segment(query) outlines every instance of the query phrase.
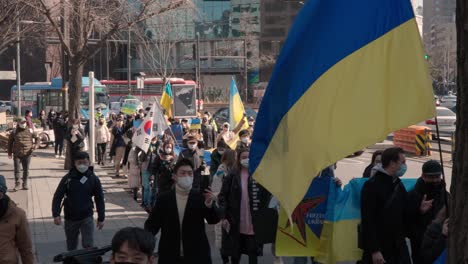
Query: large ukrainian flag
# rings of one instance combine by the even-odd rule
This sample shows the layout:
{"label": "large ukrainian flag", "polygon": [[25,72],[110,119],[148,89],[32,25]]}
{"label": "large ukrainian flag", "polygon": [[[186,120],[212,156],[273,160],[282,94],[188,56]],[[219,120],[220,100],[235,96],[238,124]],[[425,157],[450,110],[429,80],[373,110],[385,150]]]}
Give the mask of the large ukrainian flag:
{"label": "large ukrainian flag", "polygon": [[314,176],[324,168],[354,152],[384,139],[389,133],[435,115],[432,87],[414,14],[409,0],[309,0],[298,15],[278,59],[260,108],[255,127],[250,155],[250,168],[256,179],[280,200],[281,204],[290,215],[303,197]]}

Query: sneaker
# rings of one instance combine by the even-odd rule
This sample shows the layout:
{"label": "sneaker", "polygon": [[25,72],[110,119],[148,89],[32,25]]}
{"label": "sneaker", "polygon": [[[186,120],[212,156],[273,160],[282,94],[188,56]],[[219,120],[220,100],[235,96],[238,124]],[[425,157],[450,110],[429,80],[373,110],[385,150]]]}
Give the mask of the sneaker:
{"label": "sneaker", "polygon": [[28,190],[29,188],[28,189],[28,184],[27,183],[23,183],[22,188],[24,190]]}
{"label": "sneaker", "polygon": [[65,159],[65,156],[63,155],[60,156],[61,159]]}
{"label": "sneaker", "polygon": [[15,192],[19,190],[20,188],[20,183],[16,183],[14,188],[13,191]]}
{"label": "sneaker", "polygon": [[58,159],[59,157],[59,155],[55,155],[55,158]]}

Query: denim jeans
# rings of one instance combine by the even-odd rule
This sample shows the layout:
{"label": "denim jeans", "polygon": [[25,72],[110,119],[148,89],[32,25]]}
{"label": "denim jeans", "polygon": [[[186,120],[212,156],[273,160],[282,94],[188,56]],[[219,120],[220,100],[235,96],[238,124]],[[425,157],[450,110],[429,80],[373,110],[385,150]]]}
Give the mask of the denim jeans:
{"label": "denim jeans", "polygon": [[89,248],[93,247],[94,243],[93,234],[94,236],[94,221],[92,216],[86,218],[82,220],[74,221],[69,220],[65,220],[64,226],[66,238],[67,248],[68,251],[76,250],[78,246],[78,237],[81,232],[82,246],[84,248]]}
{"label": "denim jeans", "polygon": [[29,155],[25,157],[20,157],[14,156],[14,165],[15,183],[18,184],[19,184],[20,180],[20,165],[22,166],[23,172],[23,179],[22,177],[23,183],[26,182],[27,182],[29,174],[29,167],[31,159],[31,155]]}
{"label": "denim jeans", "polygon": [[151,172],[149,171],[142,171],[142,194],[143,196],[142,201],[142,205],[145,206],[151,207],[153,198],[152,195],[152,193],[150,183]]}

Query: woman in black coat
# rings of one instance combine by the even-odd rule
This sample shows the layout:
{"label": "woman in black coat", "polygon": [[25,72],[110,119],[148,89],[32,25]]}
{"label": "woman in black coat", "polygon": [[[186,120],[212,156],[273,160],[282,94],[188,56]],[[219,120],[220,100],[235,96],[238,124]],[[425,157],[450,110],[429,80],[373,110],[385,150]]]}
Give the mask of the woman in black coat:
{"label": "woman in black coat", "polygon": [[85,145],[84,144],[85,135],[83,129],[81,128],[80,121],[79,119],[75,119],[72,123],[73,124],[72,126],[68,128],[66,135],[67,144],[69,144],[71,148],[70,147],[71,152],[72,162],[73,165],[75,155],[83,149]]}
{"label": "woman in black coat", "polygon": [[259,242],[263,240],[258,236],[257,232],[262,217],[260,212],[267,208],[272,195],[262,187],[256,183],[248,171],[249,155],[249,149],[238,149],[237,169],[232,172],[224,178],[222,188],[218,197],[220,206],[223,213],[224,219],[222,223],[223,229],[223,239],[221,251],[223,255],[231,256],[231,264],[239,264],[242,253],[248,255],[249,259],[249,264],[257,264],[257,256],[261,256],[263,245]]}
{"label": "woman in black coat", "polygon": [[373,153],[371,161],[371,164],[370,164],[366,167],[364,172],[363,175],[364,178],[370,178],[371,176],[372,170],[376,165],[381,163],[381,157],[383,152],[382,150],[378,150]]}

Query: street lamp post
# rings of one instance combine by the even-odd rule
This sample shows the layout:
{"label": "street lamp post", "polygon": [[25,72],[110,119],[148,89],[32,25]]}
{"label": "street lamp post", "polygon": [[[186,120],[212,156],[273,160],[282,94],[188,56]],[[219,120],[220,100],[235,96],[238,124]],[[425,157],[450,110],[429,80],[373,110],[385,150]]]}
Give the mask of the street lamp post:
{"label": "street lamp post", "polygon": [[20,117],[21,115],[21,78],[20,71],[21,67],[20,58],[20,25],[19,14],[17,14],[17,29],[16,27],[17,35],[16,54],[16,63],[17,87],[17,101],[18,105],[17,110],[17,116]]}

